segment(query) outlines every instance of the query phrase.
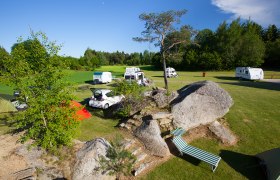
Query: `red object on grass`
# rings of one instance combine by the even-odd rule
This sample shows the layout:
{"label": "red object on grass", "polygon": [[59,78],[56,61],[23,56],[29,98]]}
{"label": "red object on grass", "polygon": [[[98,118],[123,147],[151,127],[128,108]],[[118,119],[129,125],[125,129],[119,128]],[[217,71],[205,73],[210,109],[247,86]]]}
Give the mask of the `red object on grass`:
{"label": "red object on grass", "polygon": [[78,121],[79,120],[83,120],[91,117],[91,115],[89,111],[88,111],[84,108],[80,109],[81,106],[82,108],[82,105],[81,104],[77,102],[72,100],[70,104],[72,108],[73,107],[77,107],[79,109],[76,113]]}

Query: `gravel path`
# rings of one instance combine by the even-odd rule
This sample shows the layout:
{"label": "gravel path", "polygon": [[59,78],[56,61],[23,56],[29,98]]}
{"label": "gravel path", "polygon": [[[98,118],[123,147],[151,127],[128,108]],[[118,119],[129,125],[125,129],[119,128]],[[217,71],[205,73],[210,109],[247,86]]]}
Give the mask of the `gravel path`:
{"label": "gravel path", "polygon": [[25,169],[27,168],[27,164],[24,158],[14,154],[15,149],[21,145],[20,143],[16,143],[19,137],[18,136],[4,135],[3,135],[1,136],[0,137],[0,179],[6,179],[10,180],[11,178],[12,173],[16,172],[20,170]]}

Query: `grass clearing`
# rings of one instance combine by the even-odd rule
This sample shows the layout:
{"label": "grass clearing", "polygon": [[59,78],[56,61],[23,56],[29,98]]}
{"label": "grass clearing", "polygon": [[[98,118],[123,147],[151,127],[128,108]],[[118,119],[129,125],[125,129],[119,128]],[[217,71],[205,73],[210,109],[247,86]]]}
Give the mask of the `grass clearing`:
{"label": "grass clearing", "polygon": [[[239,140],[236,146],[230,147],[224,146],[215,140],[206,138],[199,139],[191,143],[192,145],[221,156],[222,159],[214,174],[208,164],[200,162],[187,156],[179,157],[175,157],[157,167],[151,172],[140,178],[145,179],[241,179],[260,179],[258,166],[256,164],[255,159],[251,156],[263,151],[277,147],[279,147],[280,141],[280,110],[280,84],[257,81],[240,81],[234,77],[234,71],[211,72],[206,72],[206,77],[202,77],[202,72],[196,71],[197,72],[178,71],[179,77],[168,79],[170,90],[176,90],[193,82],[205,80],[211,80],[218,83],[223,88],[228,91],[234,100],[234,104],[225,117],[231,130],[238,136]],[[93,114],[92,118],[82,121],[80,131],[79,139],[84,141],[99,137],[104,137],[110,139],[117,134],[122,132],[115,127],[119,120],[105,119],[102,118],[102,112],[94,109],[90,109]],[[68,80],[75,83],[75,87],[81,86],[111,88],[111,84],[103,85],[91,85],[93,71],[74,71],[66,70],[70,75]],[[164,85],[162,71],[156,71],[150,66],[141,67],[146,76],[153,81],[156,86],[163,87]],[[76,100],[85,104],[92,93],[88,88],[82,90],[78,88],[75,92]],[[111,71],[117,77],[122,77],[126,66],[105,66],[95,71]],[[272,73],[275,77],[280,76],[280,71],[265,71],[265,77],[268,78]],[[12,89],[4,86],[0,85],[0,93],[7,93],[12,94]],[[0,134],[3,128],[7,127],[4,125],[0,127]]]}
{"label": "grass clearing", "polygon": [[103,119],[97,116],[94,116],[89,119],[85,120],[81,123],[80,132],[78,139],[84,141],[92,140],[92,139],[100,137],[103,137],[110,140],[118,134],[120,134],[120,133],[117,128],[114,127],[118,124],[118,120],[107,119]]}

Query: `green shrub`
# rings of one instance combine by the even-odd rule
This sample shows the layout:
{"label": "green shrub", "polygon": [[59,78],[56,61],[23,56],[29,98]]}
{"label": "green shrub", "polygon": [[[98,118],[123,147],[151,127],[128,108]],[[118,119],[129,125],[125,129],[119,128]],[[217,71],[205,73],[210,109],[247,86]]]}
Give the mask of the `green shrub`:
{"label": "green shrub", "polygon": [[20,92],[19,100],[27,100],[28,108],[27,110],[16,114],[16,115],[12,120],[15,125],[14,132],[23,132],[20,140],[22,143],[30,139],[35,140],[32,141],[33,145],[42,147],[48,150],[54,151],[58,148],[64,145],[70,145],[74,136],[76,135],[79,124],[74,115],[76,110],[70,104],[73,97],[69,84],[65,81],[64,77],[65,75],[61,69],[63,66],[59,62],[57,54],[60,48],[53,42],[49,42],[45,34],[40,32],[36,34],[32,32],[31,37],[24,41],[19,39],[18,43],[13,46],[11,53],[11,58],[4,62],[4,66],[7,70],[4,74],[7,84],[21,91]]}
{"label": "green shrub", "polygon": [[142,94],[144,90],[143,86],[139,86],[136,82],[137,81],[133,81],[121,80],[122,81],[118,81],[115,88],[115,92],[120,93],[118,94],[122,94],[126,97],[128,97],[132,96],[136,98],[137,98],[137,99],[142,97]]}
{"label": "green shrub", "polygon": [[137,81],[131,81],[121,80],[123,81],[118,81],[115,88],[115,92],[119,94],[123,94],[125,97],[125,98],[122,102],[122,108],[118,111],[117,115],[122,118],[124,118],[130,116],[133,111],[139,107],[139,104],[141,104],[143,100],[143,95],[144,87],[140,86],[135,82]]}
{"label": "green shrub", "polygon": [[120,179],[121,174],[126,176],[131,174],[131,171],[133,166],[136,161],[136,157],[131,153],[129,151],[125,150],[123,144],[124,140],[121,136],[117,136],[114,141],[115,142],[111,142],[111,145],[108,150],[106,155],[106,159],[104,156],[100,156],[100,161],[101,169],[109,172],[109,175],[116,175],[116,179]]}

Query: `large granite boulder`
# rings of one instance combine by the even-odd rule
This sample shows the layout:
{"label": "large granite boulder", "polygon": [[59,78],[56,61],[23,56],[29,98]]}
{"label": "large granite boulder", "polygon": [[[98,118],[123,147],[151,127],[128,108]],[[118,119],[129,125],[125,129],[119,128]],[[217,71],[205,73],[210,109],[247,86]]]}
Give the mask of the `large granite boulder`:
{"label": "large granite boulder", "polygon": [[228,112],[230,107],[233,105],[233,101],[231,97],[228,92],[221,88],[217,83],[210,81],[200,81],[202,82],[197,82],[183,88],[178,91],[179,95],[177,98],[172,101],[171,106],[171,111],[174,117],[173,124],[177,127],[181,127],[187,130],[196,127],[200,125],[204,125],[210,123],[223,116]]}
{"label": "large granite boulder", "polygon": [[143,142],[145,146],[151,153],[153,155],[161,157],[165,157],[169,155],[170,153],[169,149],[166,143],[162,137],[161,138],[161,133],[157,120],[144,120],[142,124],[136,129],[134,133],[135,133],[136,137],[137,137]]}
{"label": "large granite boulder", "polygon": [[86,142],[82,148],[77,152],[76,162],[73,169],[73,174],[72,179],[75,180],[89,180],[110,179],[115,179],[115,177],[106,175],[107,174],[103,172],[98,168],[100,168],[99,159],[100,156],[106,156],[107,151],[110,146],[109,142],[108,142],[103,138],[96,138],[96,139]]}

